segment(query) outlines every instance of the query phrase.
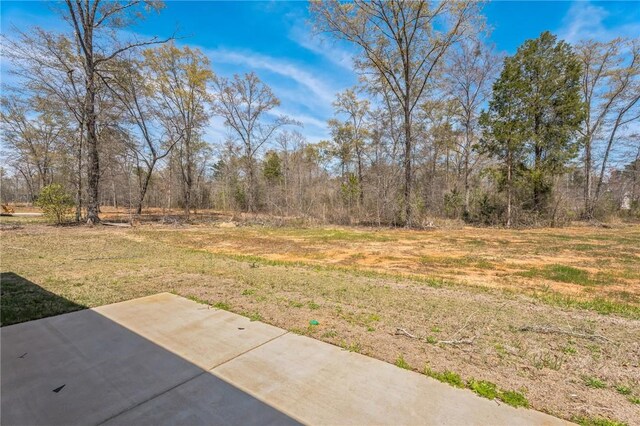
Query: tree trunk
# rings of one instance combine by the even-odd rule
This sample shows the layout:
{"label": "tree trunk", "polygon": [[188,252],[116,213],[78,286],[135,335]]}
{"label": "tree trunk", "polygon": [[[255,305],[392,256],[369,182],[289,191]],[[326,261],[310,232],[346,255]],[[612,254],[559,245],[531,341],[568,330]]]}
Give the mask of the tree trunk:
{"label": "tree trunk", "polygon": [[84,122],[80,122],[79,131],[78,147],[76,152],[77,168],[78,168],[77,172],[76,195],[76,209],[75,216],[76,222],[80,222],[82,214],[82,148],[84,132]]}
{"label": "tree trunk", "polygon": [[189,135],[185,141],[186,155],[186,174],[184,177],[184,212],[187,219],[189,219],[191,208],[191,196],[193,180],[192,177],[192,164],[191,139],[191,135]]}
{"label": "tree trunk", "polygon": [[539,174],[539,170],[541,159],[541,149],[536,145],[534,149],[535,151],[534,169],[538,175],[534,176],[533,189],[533,195],[534,211],[540,213],[542,209],[542,189],[540,183],[540,179],[542,178]]}
{"label": "tree trunk", "polygon": [[464,171],[463,169],[464,177],[464,211],[463,213],[465,218],[469,215],[469,196],[470,192],[469,183],[469,151],[471,146],[470,123],[469,125],[470,120],[467,116],[465,127],[465,137],[464,162]]}
{"label": "tree trunk", "polygon": [[611,149],[619,126],[623,116],[623,113],[619,113],[610,136],[607,145],[602,163],[595,194],[592,200],[594,204],[598,201],[600,194],[604,177],[606,166]]}
{"label": "tree trunk", "polygon": [[468,216],[469,212],[470,187],[469,182],[469,163],[468,154],[469,153],[465,154],[464,169],[464,215],[465,219]]}
{"label": "tree trunk", "polygon": [[512,224],[512,155],[509,150],[507,160],[507,221],[506,226],[509,228]]}
{"label": "tree trunk", "polygon": [[290,215],[290,208],[288,184],[289,165],[288,158],[288,153],[286,145],[284,148],[284,171],[283,175],[284,191],[284,198],[286,210],[286,215]]}
{"label": "tree trunk", "polygon": [[191,207],[191,189],[189,184],[185,183],[184,194],[184,212],[185,214],[187,219],[189,219]]}
{"label": "tree trunk", "polygon": [[170,212],[172,205],[172,200],[173,178],[173,160],[171,157],[173,157],[173,152],[170,157],[169,162],[169,176],[167,196],[167,208]]}
{"label": "tree trunk", "polygon": [[142,181],[139,194],[138,201],[136,209],[136,215],[140,216],[142,212],[142,208],[148,187],[154,167],[155,160],[148,169],[145,177]]}
{"label": "tree trunk", "polygon": [[584,169],[585,177],[584,196],[584,200],[585,204],[584,207],[585,215],[588,219],[592,218],[593,210],[591,200],[591,196],[592,178],[591,174],[592,164],[592,152],[591,147],[592,139],[592,135],[588,134],[585,140],[585,150]]}
{"label": "tree trunk", "polygon": [[[540,171],[541,164],[542,158],[542,149],[539,145],[538,141],[535,142],[534,151],[535,158],[534,161],[534,170],[537,174],[534,176],[533,189],[533,193],[534,209],[537,213],[541,213],[542,201],[542,189],[540,183],[540,181],[542,178]],[[540,132],[540,123],[541,119],[537,114],[534,119],[534,136],[537,138]]]}
{"label": "tree trunk", "polygon": [[113,174],[112,175],[111,181],[112,185],[112,203],[113,207],[117,209],[117,195],[116,191],[115,178]]}
{"label": "tree trunk", "polygon": [[98,141],[96,129],[95,100],[95,92],[94,71],[92,63],[87,63],[87,87],[85,109],[87,136],[88,162],[88,180],[87,223],[92,225],[99,223],[99,184],[100,172],[98,148]]}
{"label": "tree trunk", "polygon": [[404,189],[403,193],[404,197],[404,216],[405,222],[404,224],[407,228],[412,226],[412,212],[411,203],[412,181],[412,172],[411,168],[412,162],[412,139],[410,110],[408,103],[408,94],[405,101],[404,110],[405,152],[404,165]]}
{"label": "tree trunk", "polygon": [[255,212],[255,201],[254,197],[255,193],[254,185],[255,187],[255,175],[252,158],[248,158],[248,179],[247,202],[247,211],[251,213]]}
{"label": "tree trunk", "polygon": [[359,200],[359,205],[360,207],[364,205],[364,199],[363,182],[362,159],[361,147],[356,147],[357,162],[359,163],[357,164],[358,170],[358,178]]}

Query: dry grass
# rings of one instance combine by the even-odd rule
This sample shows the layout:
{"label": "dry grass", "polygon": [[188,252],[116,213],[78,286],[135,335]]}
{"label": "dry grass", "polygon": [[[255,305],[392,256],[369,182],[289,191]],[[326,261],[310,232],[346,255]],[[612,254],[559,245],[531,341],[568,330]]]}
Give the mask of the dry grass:
{"label": "dry grass", "polygon": [[570,303],[574,301],[602,312],[630,313],[640,319],[640,227],[632,226],[609,229],[579,227],[573,228],[512,231],[514,230],[468,228],[427,231],[418,231],[341,228],[283,228],[243,227],[233,230],[204,226],[185,229],[158,228],[139,231],[143,235],[158,238],[170,244],[201,249],[214,253],[241,256],[253,256],[278,262],[350,269],[443,280],[485,288],[495,288],[537,296],[544,299]]}
{"label": "dry grass", "polygon": [[[640,417],[639,407],[635,402],[640,396],[640,323],[638,309],[640,228],[601,229],[581,228],[521,231],[466,229],[427,232],[338,228],[291,228],[188,226],[142,226],[134,229],[72,227],[62,228],[27,223],[20,229],[2,231],[2,270],[16,274],[72,302],[74,306],[95,306],[164,291],[171,291],[394,363],[402,356],[403,365],[436,376],[458,374],[463,382],[496,384],[498,389],[523,393],[531,407],[567,418],[611,417],[632,424]],[[519,331],[526,326],[549,327],[574,332],[577,336]],[[2,287],[3,324],[13,306],[11,288]],[[449,345],[439,341],[473,339],[473,344]],[[596,378],[604,387],[591,387],[585,378]],[[395,334],[396,328],[402,328],[417,338]],[[577,337],[592,334],[605,336],[608,340]],[[317,326],[308,325],[312,319],[319,321]],[[593,310],[613,313],[605,316]],[[628,389],[623,395],[617,388]]]}

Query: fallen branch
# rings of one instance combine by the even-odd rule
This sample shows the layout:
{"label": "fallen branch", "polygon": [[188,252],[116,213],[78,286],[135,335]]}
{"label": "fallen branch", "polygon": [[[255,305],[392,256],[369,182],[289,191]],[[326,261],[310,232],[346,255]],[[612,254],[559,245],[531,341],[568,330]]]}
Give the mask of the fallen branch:
{"label": "fallen branch", "polygon": [[[467,338],[451,340],[441,340],[434,343],[436,344],[460,345],[463,344],[473,344],[478,337],[478,335],[471,338]],[[414,339],[424,340],[425,339],[412,334],[406,330],[402,328],[396,328],[394,335],[400,335]],[[433,342],[428,342],[431,343]]]}
{"label": "fallen branch", "polygon": [[458,345],[461,344],[473,344],[476,339],[478,336],[477,335],[471,338],[460,339],[452,340],[441,340],[436,343],[440,344]]}
{"label": "fallen branch", "polygon": [[130,227],[133,226],[129,223],[108,222],[102,222],[102,225],[106,226],[123,227]]}
{"label": "fallen branch", "polygon": [[72,260],[79,261],[87,261],[104,260],[125,259],[141,258],[143,256],[110,256],[108,257],[100,257],[80,258],[75,258]]}
{"label": "fallen branch", "polygon": [[524,332],[528,331],[546,334],[560,334],[592,340],[600,339],[605,341],[609,341],[609,339],[601,335],[576,332],[571,331],[558,328],[551,327],[545,326],[524,326],[519,329],[519,331]]}
{"label": "fallen branch", "polygon": [[9,246],[5,246],[5,248],[13,250],[17,250],[32,251],[32,250],[25,248],[21,247]]}
{"label": "fallen branch", "polygon": [[[469,324],[470,320],[480,311],[476,310],[467,317],[462,327],[458,330],[451,336],[449,340],[441,340],[436,343],[456,345],[461,344],[472,344],[478,336],[478,334],[472,338],[454,339],[457,336],[463,332]],[[500,308],[502,308],[503,304]]]}
{"label": "fallen branch", "polygon": [[396,328],[395,335],[403,335],[410,338],[417,339],[418,337],[406,331],[405,329],[401,328]]}

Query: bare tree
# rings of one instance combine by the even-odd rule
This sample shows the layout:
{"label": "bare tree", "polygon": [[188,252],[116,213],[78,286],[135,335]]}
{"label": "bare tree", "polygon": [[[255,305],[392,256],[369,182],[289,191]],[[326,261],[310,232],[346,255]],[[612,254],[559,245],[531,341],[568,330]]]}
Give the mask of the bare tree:
{"label": "bare tree", "polygon": [[[619,38],[609,42],[585,41],[578,44],[576,51],[582,63],[582,95],[586,104],[585,119],[580,131],[584,147],[584,214],[588,217],[592,217],[595,200],[599,197],[600,189],[598,189],[594,198],[593,188],[594,145],[602,138],[609,136],[598,184],[600,188],[607,160],[619,127],[625,122],[631,122],[624,118],[638,101],[638,93],[630,95],[630,91],[638,91],[638,75],[640,67],[640,58],[638,58],[638,42],[633,43]],[[611,115],[616,117],[611,126]]]}
{"label": "bare tree", "polygon": [[611,111],[611,120],[607,126],[606,141],[596,189],[594,196],[593,203],[596,203],[600,197],[608,161],[611,153],[620,131],[628,124],[640,121],[640,38],[627,43],[628,52],[625,56],[626,61],[617,69],[612,72],[612,93],[620,93],[616,105]]}
{"label": "bare tree", "polygon": [[177,142],[179,166],[183,185],[183,207],[188,218],[192,205],[192,191],[195,180],[195,162],[202,131],[209,118],[208,108],[211,98],[206,87],[213,79],[214,75],[210,68],[209,60],[199,50],[186,47],[180,49],[171,42],[156,49],[149,49],[144,52],[147,73],[152,79],[151,89],[158,105],[156,111],[160,116],[167,138],[174,143]]}
{"label": "bare tree", "polygon": [[336,113],[346,115],[346,119],[345,123],[348,123],[350,131],[348,132],[351,139],[351,145],[355,153],[357,170],[359,201],[361,207],[364,203],[364,192],[363,179],[365,151],[365,139],[367,135],[366,123],[365,119],[369,111],[369,100],[359,100],[356,95],[354,89],[348,89],[343,92],[337,94],[336,99],[333,104]]}
{"label": "bare tree", "polygon": [[96,122],[96,99],[99,88],[98,78],[104,66],[125,52],[136,47],[166,42],[168,39],[160,41],[156,38],[144,41],[133,41],[122,43],[116,37],[115,30],[130,24],[141,17],[141,10],[158,9],[162,7],[162,3],[154,1],[115,1],[93,0],[78,1],[66,0],[67,12],[64,17],[71,25],[74,32],[74,37],[80,48],[85,94],[83,115],[86,132],[88,155],[88,188],[87,221],[91,225],[99,222],[99,186],[100,172],[98,142]]}
{"label": "bare tree", "polygon": [[132,59],[116,62],[111,74],[112,78],[103,78],[103,80],[123,106],[129,120],[136,129],[133,143],[128,144],[136,163],[139,190],[136,204],[136,214],[141,215],[144,201],[156,164],[167,156],[178,142],[182,139],[185,132],[181,129],[164,129],[161,119],[163,115],[161,106],[163,102],[160,93],[156,92],[155,87],[157,83],[151,78],[145,78],[143,75],[155,76],[153,72],[148,69],[145,62]]}
{"label": "bare tree", "polygon": [[429,85],[438,67],[451,46],[472,31],[479,11],[479,3],[471,1],[441,2],[416,1],[410,2],[377,0],[343,3],[337,0],[322,2],[313,2],[310,7],[318,29],[355,44],[361,48],[364,58],[356,63],[362,72],[378,73],[402,108],[404,124],[404,184],[403,193],[405,226],[412,226],[412,155],[414,140],[412,129],[415,108],[424,93],[430,89]]}
{"label": "bare tree", "polygon": [[471,41],[460,44],[459,48],[455,49],[447,68],[447,83],[445,89],[446,93],[454,100],[456,105],[455,114],[456,120],[462,128],[464,136],[456,146],[462,157],[462,170],[464,193],[464,212],[466,216],[469,211],[470,176],[479,158],[473,158],[474,152],[473,146],[479,141],[480,131],[478,122],[481,110],[487,100],[491,95],[491,86],[497,74],[501,60],[490,48],[477,41]]}
{"label": "bare tree", "polygon": [[10,72],[22,79],[21,90],[26,97],[28,92],[35,96],[45,99],[48,105],[71,116],[76,125],[75,137],[70,138],[71,146],[75,156],[75,163],[74,182],[75,186],[76,222],[81,220],[83,201],[83,151],[85,135],[84,104],[85,94],[79,70],[82,66],[77,43],[64,35],[46,31],[37,27],[26,33],[14,27],[15,39],[3,38],[6,48],[3,54],[13,61]]}
{"label": "bare tree", "polygon": [[224,118],[226,124],[243,145],[244,151],[245,169],[247,176],[247,208],[248,212],[255,212],[257,205],[257,187],[255,157],[258,152],[271,138],[278,129],[285,125],[296,123],[286,116],[280,116],[273,120],[267,122],[265,116],[274,108],[280,105],[280,101],[273,93],[269,87],[261,81],[255,73],[250,73],[243,76],[235,75],[232,80],[219,77],[215,79],[215,97],[214,112]]}
{"label": "bare tree", "polygon": [[[66,130],[67,125],[62,115],[33,99],[29,102],[15,97],[4,97],[2,101],[2,108],[0,112],[0,124],[2,124],[3,136],[4,141],[17,157],[18,167],[29,185],[32,200],[42,188],[52,183],[53,173],[52,174],[53,159],[62,144],[61,139]],[[34,101],[37,105],[28,105]],[[33,181],[34,174],[37,180]]]}

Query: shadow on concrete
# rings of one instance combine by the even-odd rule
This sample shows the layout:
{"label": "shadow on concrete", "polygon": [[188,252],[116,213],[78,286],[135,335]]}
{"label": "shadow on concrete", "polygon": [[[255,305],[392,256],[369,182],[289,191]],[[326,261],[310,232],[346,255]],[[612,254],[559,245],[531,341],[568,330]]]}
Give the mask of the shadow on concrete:
{"label": "shadow on concrete", "polygon": [[[170,351],[93,310],[87,310],[1,327],[1,394],[0,421],[3,425],[32,424],[130,424],[237,425],[298,424],[294,419],[219,378],[209,371]],[[2,273],[3,314],[8,322],[36,308],[40,314],[85,308],[58,296],[15,274]],[[5,290],[13,302],[25,302],[27,307],[4,307]],[[214,354],[220,348],[209,344],[203,352]],[[163,333],[163,325],[157,325],[153,332]],[[209,311],[209,318],[216,314]]]}

